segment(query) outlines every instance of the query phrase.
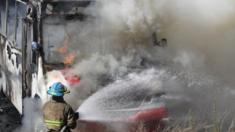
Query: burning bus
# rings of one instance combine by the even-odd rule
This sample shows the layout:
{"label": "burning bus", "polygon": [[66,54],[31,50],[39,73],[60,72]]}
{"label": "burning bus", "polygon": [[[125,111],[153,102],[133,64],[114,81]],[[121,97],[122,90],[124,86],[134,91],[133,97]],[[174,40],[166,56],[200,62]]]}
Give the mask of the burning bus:
{"label": "burning bus", "polygon": [[[35,82],[40,82],[40,79],[44,78],[47,72],[54,70],[60,70],[65,82],[69,85],[77,85],[80,81],[80,76],[66,73],[70,70],[70,66],[74,63],[77,54],[76,47],[71,47],[70,43],[75,43],[73,38],[76,38],[75,32],[81,27],[80,23],[90,15],[83,13],[87,6],[93,3],[93,1],[87,0],[0,0],[0,66],[1,74],[0,72],[1,89],[4,94],[9,98],[20,114],[23,114],[23,99],[27,97],[37,97],[44,98],[47,88],[42,86],[35,85]],[[145,120],[146,118],[153,119],[152,113],[156,116],[158,120],[166,116],[166,109],[164,105],[160,108],[143,111],[138,111],[135,115],[131,116],[131,120]],[[164,38],[161,44],[155,37],[157,33],[153,33],[153,39],[154,45],[164,46],[166,42]]]}
{"label": "burning bus", "polygon": [[[81,11],[92,2],[90,1],[74,1],[52,0],[45,1],[31,0],[2,0],[0,3],[0,54],[1,52],[0,63],[2,74],[2,80],[4,80],[1,87],[4,93],[12,102],[21,115],[23,111],[23,106],[22,102],[24,97],[30,97],[41,96],[41,93],[46,91],[36,90],[31,87],[34,80],[38,75],[38,71],[42,70],[43,74],[51,70],[61,70],[65,74],[69,67],[73,62],[75,58],[75,51],[68,51],[68,39],[71,33],[67,32],[59,27],[79,21],[81,21],[86,17]],[[79,76],[72,76],[70,75],[65,77],[71,85],[75,85],[80,80]],[[39,64],[43,65],[41,70]],[[41,62],[39,62],[39,58],[41,58]]]}

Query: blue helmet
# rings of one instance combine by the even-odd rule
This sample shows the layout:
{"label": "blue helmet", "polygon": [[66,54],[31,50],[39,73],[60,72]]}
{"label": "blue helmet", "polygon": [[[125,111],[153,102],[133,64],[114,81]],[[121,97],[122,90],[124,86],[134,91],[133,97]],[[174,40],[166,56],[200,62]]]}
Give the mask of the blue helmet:
{"label": "blue helmet", "polygon": [[63,95],[71,92],[66,88],[65,87],[62,83],[58,82],[57,82],[55,83],[51,86],[50,86],[48,91],[46,92],[50,95],[56,96],[60,97],[65,96]]}

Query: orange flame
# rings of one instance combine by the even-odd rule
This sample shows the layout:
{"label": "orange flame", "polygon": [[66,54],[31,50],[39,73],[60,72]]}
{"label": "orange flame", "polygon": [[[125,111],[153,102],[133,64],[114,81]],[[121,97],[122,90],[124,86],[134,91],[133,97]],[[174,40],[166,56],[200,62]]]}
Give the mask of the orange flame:
{"label": "orange flame", "polygon": [[70,37],[66,36],[63,43],[63,46],[57,49],[57,53],[58,52],[61,54],[65,54],[66,53],[68,48],[69,38]]}
{"label": "orange flame", "polygon": [[73,64],[76,57],[76,53],[75,52],[73,52],[69,54],[64,58],[63,64],[64,63],[65,65],[69,65]]}
{"label": "orange flame", "polygon": [[63,46],[57,49],[57,53],[58,52],[63,55],[65,56],[63,62],[65,65],[69,65],[73,64],[76,57],[76,53],[75,52],[69,53],[68,52],[69,38],[68,36],[65,36],[63,43]]}

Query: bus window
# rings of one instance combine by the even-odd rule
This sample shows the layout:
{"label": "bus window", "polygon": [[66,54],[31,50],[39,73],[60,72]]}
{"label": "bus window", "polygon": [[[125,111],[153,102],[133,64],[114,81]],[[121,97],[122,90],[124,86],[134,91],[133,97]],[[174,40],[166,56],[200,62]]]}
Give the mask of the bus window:
{"label": "bus window", "polygon": [[15,15],[15,11],[16,13],[15,8],[16,10],[15,6],[15,2],[17,1],[13,0],[8,0],[9,2],[9,8],[8,15],[7,30],[7,36],[10,41],[13,41],[14,39],[15,23],[16,20],[14,19],[16,18]]}
{"label": "bus window", "polygon": [[16,47],[20,49],[22,48],[22,36],[23,24],[23,20],[25,17],[27,10],[27,6],[25,4],[18,2],[16,6],[18,7],[16,7],[17,11],[17,15],[16,19],[17,17],[16,24],[16,29],[15,34],[16,32],[16,39],[15,37],[16,41]]}
{"label": "bus window", "polygon": [[89,1],[84,2],[78,1],[76,2],[59,2],[51,3],[47,4],[46,9],[44,13],[43,26],[43,45],[45,56],[45,60],[47,63],[56,64],[62,64],[65,66],[69,66],[75,63],[76,62],[74,62],[77,57],[78,53],[78,47],[81,46],[78,37],[79,32],[82,30],[82,25],[83,25],[87,15],[83,14],[85,8],[89,3]]}
{"label": "bus window", "polygon": [[6,3],[5,2],[7,1],[3,0],[0,0],[0,33],[3,34],[5,33],[5,26],[4,28],[5,20],[5,12],[6,8],[5,10]]}
{"label": "bus window", "polygon": [[[63,63],[63,56],[64,55],[60,54],[59,49],[61,46],[62,48],[64,44],[62,43],[66,43],[66,31],[64,27],[65,27],[64,23],[60,23],[61,19],[60,21],[59,17],[55,18],[54,17],[52,18],[47,18],[44,20],[43,29],[44,46],[45,58],[48,63]],[[65,50],[66,50],[66,45],[64,49]],[[66,52],[64,51],[62,51],[63,49],[60,50],[63,52]]]}

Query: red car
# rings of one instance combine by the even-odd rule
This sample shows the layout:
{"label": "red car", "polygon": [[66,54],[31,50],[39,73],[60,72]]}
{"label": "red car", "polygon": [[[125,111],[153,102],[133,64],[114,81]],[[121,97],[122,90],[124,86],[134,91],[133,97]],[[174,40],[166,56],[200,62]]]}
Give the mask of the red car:
{"label": "red car", "polygon": [[143,108],[126,109],[111,111],[114,113],[123,113],[127,112],[132,113],[134,113],[126,117],[126,119],[117,119],[97,120],[97,121],[90,119],[92,120],[78,120],[78,126],[76,130],[80,132],[107,132],[111,131],[134,132],[138,131],[140,132],[144,131],[153,132],[158,132],[164,129],[165,125],[163,121],[161,120],[167,117],[167,109],[164,104],[159,104],[155,102],[151,102],[156,106],[149,107],[147,105],[146,108],[142,107]]}
{"label": "red car", "polygon": [[[149,88],[145,83],[149,82],[141,82],[130,80],[126,81],[121,81],[108,86],[99,91],[95,93],[82,104],[78,110],[80,114],[80,118],[78,121],[78,125],[75,131],[82,132],[107,132],[111,131],[124,132],[128,131],[129,132],[143,131],[152,132],[152,131],[157,132],[161,131],[165,125],[163,119],[167,117],[168,113],[167,109],[165,105],[165,101],[163,97],[164,93],[152,87]],[[66,74],[70,69],[65,69],[61,72],[70,85],[78,85],[80,82],[80,77],[76,75],[70,74]]]}
{"label": "red car", "polygon": [[64,68],[66,69],[61,70],[61,72],[63,75],[65,79],[68,83],[70,86],[75,86],[79,84],[81,79],[80,76],[70,73],[69,68]]}
{"label": "red car", "polygon": [[78,109],[81,117],[78,121],[78,126],[76,131],[83,132],[103,132],[107,131],[107,132],[111,131],[120,132],[133,132],[140,131],[140,132],[144,131],[153,132],[151,131],[157,132],[161,131],[164,127],[164,123],[162,120],[167,117],[167,109],[165,105],[165,102],[163,97],[164,93],[160,92],[140,86],[136,85],[127,86],[132,88],[127,89],[122,86],[118,87],[105,88],[99,91],[85,101],[83,105]]}

